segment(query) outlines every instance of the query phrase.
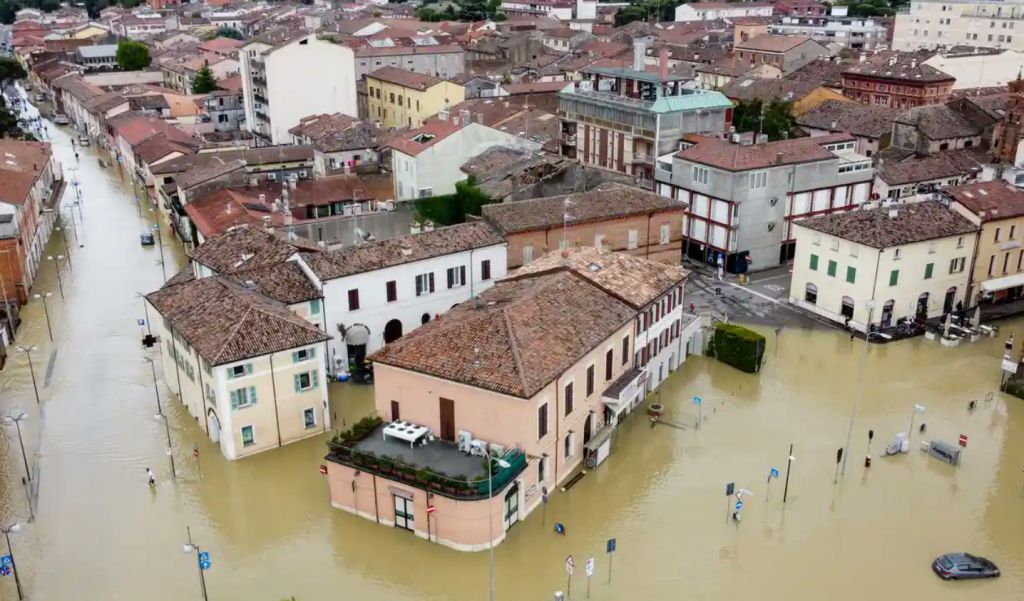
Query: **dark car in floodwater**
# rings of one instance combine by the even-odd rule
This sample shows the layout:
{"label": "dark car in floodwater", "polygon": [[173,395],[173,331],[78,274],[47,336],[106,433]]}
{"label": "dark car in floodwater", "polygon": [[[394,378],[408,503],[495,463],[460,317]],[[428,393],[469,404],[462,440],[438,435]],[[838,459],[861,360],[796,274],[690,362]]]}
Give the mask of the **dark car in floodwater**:
{"label": "dark car in floodwater", "polygon": [[951,553],[942,555],[935,559],[932,566],[935,573],[945,580],[954,580],[998,577],[1000,572],[997,566],[987,559],[966,553]]}

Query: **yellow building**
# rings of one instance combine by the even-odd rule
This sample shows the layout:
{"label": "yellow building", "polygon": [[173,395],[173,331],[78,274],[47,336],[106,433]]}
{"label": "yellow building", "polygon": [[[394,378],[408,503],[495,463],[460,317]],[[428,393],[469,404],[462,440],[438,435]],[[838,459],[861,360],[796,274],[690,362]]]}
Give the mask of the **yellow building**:
{"label": "yellow building", "polygon": [[451,106],[463,102],[465,94],[464,86],[427,74],[417,73],[392,67],[384,67],[367,75],[368,109],[369,118],[380,123],[385,127],[420,127],[426,119]]}
{"label": "yellow building", "polygon": [[1024,192],[1005,181],[995,180],[945,188],[943,193],[951,203],[953,209],[981,228],[973,260],[967,305],[1014,301],[1024,296]]}

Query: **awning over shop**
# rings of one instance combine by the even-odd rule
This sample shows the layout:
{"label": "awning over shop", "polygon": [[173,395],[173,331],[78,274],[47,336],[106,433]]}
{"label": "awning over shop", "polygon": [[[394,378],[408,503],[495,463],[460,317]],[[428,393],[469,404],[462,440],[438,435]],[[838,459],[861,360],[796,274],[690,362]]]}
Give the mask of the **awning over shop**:
{"label": "awning over shop", "polygon": [[636,394],[644,390],[644,386],[646,382],[646,370],[635,368],[624,373],[609,386],[602,395],[602,401],[617,414],[627,407]]}
{"label": "awning over shop", "polygon": [[1024,285],[1024,273],[1023,273],[987,280],[981,283],[981,289],[986,292],[994,292]]}

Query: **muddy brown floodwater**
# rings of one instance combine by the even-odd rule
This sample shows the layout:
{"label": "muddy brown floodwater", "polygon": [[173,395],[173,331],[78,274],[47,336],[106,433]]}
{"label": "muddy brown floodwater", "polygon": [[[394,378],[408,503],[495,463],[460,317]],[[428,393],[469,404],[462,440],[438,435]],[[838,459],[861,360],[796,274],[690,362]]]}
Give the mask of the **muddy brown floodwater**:
{"label": "muddy brown floodwater", "polygon": [[[513,529],[496,551],[496,599],[543,600],[567,586],[563,559],[574,554],[573,598],[585,596],[584,559],[596,557],[592,599],[782,599],[797,601],[887,599],[1022,599],[1024,588],[1024,401],[996,393],[991,404],[982,400],[997,387],[1002,336],[952,350],[921,340],[871,347],[863,381],[858,380],[862,346],[835,332],[784,329],[778,339],[768,329],[768,361],[760,376],[745,375],[712,360],[694,356],[659,391],[669,419],[692,426],[697,418],[692,395],[704,398],[702,429],[650,426],[642,414],[633,415],[616,435],[609,461]],[[85,248],[71,247],[73,266],[61,265],[66,298],[50,301],[56,344],[48,343],[41,305],[26,306],[18,343],[39,345],[34,357],[43,405],[37,409],[24,356],[13,355],[0,375],[0,412],[27,411],[26,439],[38,489],[36,520],[11,536],[24,587],[33,601],[99,600],[113,601],[201,599],[195,559],[181,551],[186,529],[213,558],[206,580],[210,599],[254,599],[470,600],[487,595],[487,553],[462,554],[330,508],[318,466],[326,449],[321,437],[233,463],[224,460],[159,381],[165,412],[169,413],[179,478],[170,479],[162,422],[155,419],[154,390],[135,321],[143,312],[135,293],[159,286],[158,249],[139,247],[138,233],[145,224],[116,170],[101,169],[91,148],[80,155],[84,223],[76,224]],[[953,468],[916,451],[888,459],[878,455],[894,433],[907,429],[913,404],[925,405],[926,436],[954,442],[962,432],[970,437],[961,467]],[[6,428],[1,438],[0,511],[5,525],[28,517],[15,431]],[[944,583],[930,573],[930,561],[940,553],[963,550],[988,556],[1000,565],[1004,576],[994,581]],[[348,423],[372,410],[371,389],[334,384],[331,408]],[[836,449],[845,443],[849,415],[859,384],[864,388],[847,472],[839,485],[833,485]],[[724,486],[730,480],[751,491],[739,524],[728,522]],[[771,466],[784,473],[789,443],[795,444],[788,503],[782,504],[783,478],[765,485]],[[64,131],[53,140],[68,175],[75,163]],[[45,267],[35,290],[57,290],[53,265]],[[611,584],[604,544],[611,537],[618,539]],[[166,230],[168,274],[182,262]],[[875,430],[872,468],[863,468],[868,429]],[[0,577],[0,599],[16,599],[13,579]],[[155,492],[144,483],[146,466],[158,474]],[[201,452],[201,479],[190,451],[197,442]],[[1024,331],[1024,321],[1002,323],[1003,331]],[[566,525],[565,537],[551,532],[555,520]],[[63,242],[55,235],[50,254],[63,251]],[[967,403],[975,398],[980,408],[968,414]]]}

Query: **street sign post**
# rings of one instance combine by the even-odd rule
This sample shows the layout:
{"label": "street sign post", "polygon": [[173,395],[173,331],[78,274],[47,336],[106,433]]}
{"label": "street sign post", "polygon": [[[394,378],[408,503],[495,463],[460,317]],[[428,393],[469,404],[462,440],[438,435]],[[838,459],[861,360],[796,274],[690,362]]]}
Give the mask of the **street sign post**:
{"label": "street sign post", "polygon": [[770,494],[770,484],[773,479],[777,479],[780,474],[778,469],[774,467],[771,467],[769,473],[767,480],[766,493],[766,503],[769,498]]}
{"label": "street sign post", "polygon": [[729,521],[730,511],[729,509],[730,503],[729,498],[734,494],[735,488],[735,482],[730,482],[726,484],[725,492],[727,499],[727,506],[726,519],[727,525]]}
{"label": "street sign post", "polygon": [[608,579],[608,583],[612,582],[611,581],[612,569],[612,559],[613,555],[616,550],[616,546],[617,542],[615,538],[611,538],[607,540],[606,547],[606,553],[608,554],[609,564]]}
{"label": "street sign post", "polygon": [[203,570],[209,570],[212,564],[210,559],[210,555],[208,551],[201,551],[198,555],[199,566]]}
{"label": "street sign post", "polygon": [[843,454],[843,448],[839,448],[837,451],[836,462],[836,470],[834,480],[835,485],[838,481],[839,466],[842,460]]}
{"label": "street sign post", "polygon": [[698,430],[701,426],[702,417],[702,401],[701,397],[697,396],[693,396],[693,402],[698,408],[698,417],[697,426]]}
{"label": "street sign post", "polygon": [[571,598],[571,577],[573,573],[574,563],[572,554],[571,554],[566,557],[565,561],[565,565],[567,573],[567,596]]}

